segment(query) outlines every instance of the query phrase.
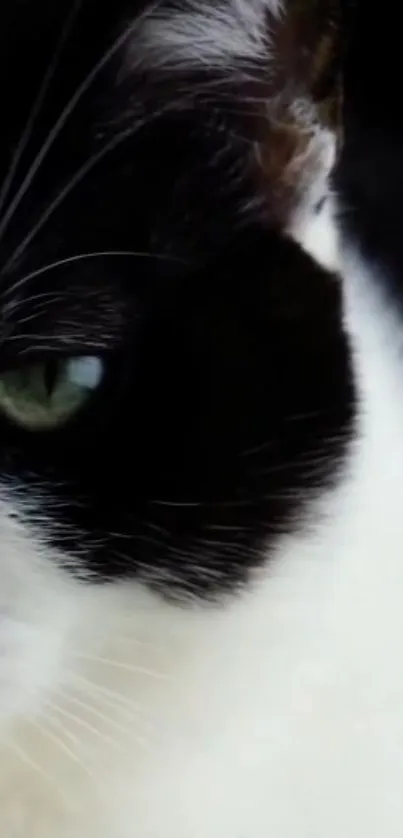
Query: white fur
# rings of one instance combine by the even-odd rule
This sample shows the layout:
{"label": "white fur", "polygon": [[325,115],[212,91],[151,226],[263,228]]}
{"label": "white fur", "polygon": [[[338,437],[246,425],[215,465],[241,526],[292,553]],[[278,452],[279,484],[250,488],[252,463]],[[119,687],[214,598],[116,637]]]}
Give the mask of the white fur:
{"label": "white fur", "polygon": [[[329,177],[335,165],[337,149],[336,139],[333,133],[319,124],[315,108],[307,101],[295,101],[291,107],[291,111],[301,133],[305,132],[310,139],[302,154],[293,158],[288,168],[287,176],[297,183],[295,194],[295,205],[288,223],[288,234],[297,241],[327,269],[334,271],[339,269],[339,251],[334,214],[334,203],[329,184]],[[322,205],[319,213],[315,209],[318,205]]]}
{"label": "white fur", "polygon": [[145,16],[136,32],[136,38],[130,51],[133,62],[143,61],[154,68],[168,67],[173,68],[201,66],[212,67],[223,66],[227,68],[240,60],[255,60],[260,57],[267,59],[269,47],[268,36],[270,28],[270,20],[267,16],[269,11],[273,19],[281,13],[282,0],[204,0],[184,0],[183,4],[174,12],[171,8],[168,12],[157,4],[153,13]]}
{"label": "white fur", "polygon": [[[13,487],[3,486],[0,496],[0,838],[300,838],[401,838],[403,819],[403,518],[401,496],[403,468],[403,391],[401,326],[360,264],[349,255],[344,266],[346,327],[351,337],[360,403],[354,442],[337,487],[316,502],[302,532],[279,540],[270,564],[241,596],[216,606],[168,604],[133,582],[97,587],[77,582],[61,569],[44,540],[45,521],[34,531],[24,522],[24,505]],[[179,12],[166,42],[188,61],[197,56],[215,62],[225,49],[232,58],[256,53],[264,0],[233,0],[231,13],[217,0],[216,4],[193,3],[192,13]],[[315,219],[301,207],[290,231],[325,264],[336,265],[337,247],[329,205]],[[161,47],[155,28],[152,47]],[[246,21],[247,39],[239,22]]]}
{"label": "white fur", "polygon": [[403,820],[403,583],[401,486],[403,470],[403,402],[401,327],[360,265],[350,258],[346,270],[346,324],[352,339],[361,404],[352,451],[337,488],[317,502],[303,533],[279,541],[273,563],[240,598],[216,606],[180,607],[165,603],[132,582],[97,588],[80,584],[58,569],[37,535],[9,515],[15,505],[4,490],[1,506],[0,603],[0,833],[3,838],[205,838],[324,838],[400,838]]}

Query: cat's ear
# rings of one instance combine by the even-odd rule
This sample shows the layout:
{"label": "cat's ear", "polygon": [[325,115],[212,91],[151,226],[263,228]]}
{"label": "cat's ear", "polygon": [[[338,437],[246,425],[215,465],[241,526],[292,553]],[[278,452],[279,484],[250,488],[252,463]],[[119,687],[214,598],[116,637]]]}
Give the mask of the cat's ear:
{"label": "cat's ear", "polygon": [[285,75],[295,79],[300,88],[318,109],[318,117],[322,124],[332,130],[339,132],[341,128],[342,76],[351,9],[353,0],[285,0],[284,13],[277,32],[278,44],[279,66],[284,68]]}
{"label": "cat's ear", "polygon": [[320,201],[327,176],[334,163],[341,135],[342,66],[345,23],[345,7],[351,0],[165,0],[147,4],[130,41],[125,63],[130,72],[140,73],[142,81],[151,75],[153,92],[161,87],[161,109],[183,108],[195,101],[228,117],[233,136],[244,136],[255,153],[256,185],[266,207],[268,223],[284,229],[290,226],[296,207],[305,204],[310,208]]}
{"label": "cat's ear", "polygon": [[271,51],[267,71],[267,88],[264,117],[261,121],[257,147],[259,155],[261,186],[266,192],[270,220],[285,229],[295,227],[295,217],[310,213],[325,195],[327,179],[342,144],[343,68],[348,17],[346,5],[351,0],[285,0],[281,13],[272,22],[270,28]]}

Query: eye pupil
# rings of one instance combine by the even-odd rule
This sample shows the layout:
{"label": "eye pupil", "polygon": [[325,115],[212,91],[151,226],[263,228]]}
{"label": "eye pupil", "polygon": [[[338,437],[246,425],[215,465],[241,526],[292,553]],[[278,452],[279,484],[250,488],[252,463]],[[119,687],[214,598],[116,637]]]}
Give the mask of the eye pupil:
{"label": "eye pupil", "polygon": [[51,398],[56,386],[59,376],[59,365],[57,361],[51,361],[46,364],[44,371],[44,381],[46,392],[48,397]]}

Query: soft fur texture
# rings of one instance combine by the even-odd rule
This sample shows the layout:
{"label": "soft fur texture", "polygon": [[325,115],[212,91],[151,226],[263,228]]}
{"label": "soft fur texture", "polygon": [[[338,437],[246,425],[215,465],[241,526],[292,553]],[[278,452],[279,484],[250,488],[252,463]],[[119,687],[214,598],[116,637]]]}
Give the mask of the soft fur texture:
{"label": "soft fur texture", "polygon": [[329,185],[337,140],[304,73],[295,75],[295,44],[283,35],[295,7],[264,0],[166,0],[159,3],[14,0],[0,10],[0,73],[3,117],[0,144],[3,187],[0,193],[2,370],[66,355],[100,355],[106,376],[88,407],[59,430],[32,433],[1,416],[0,553],[0,836],[8,838],[399,838],[403,820],[402,522],[400,489],[403,466],[402,324],[376,272],[364,267]]}

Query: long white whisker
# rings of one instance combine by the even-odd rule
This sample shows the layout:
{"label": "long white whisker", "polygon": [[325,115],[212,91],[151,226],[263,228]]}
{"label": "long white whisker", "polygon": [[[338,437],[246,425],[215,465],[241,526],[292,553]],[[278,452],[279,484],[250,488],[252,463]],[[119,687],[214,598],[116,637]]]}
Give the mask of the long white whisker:
{"label": "long white whisker", "polygon": [[142,725],[146,724],[150,726],[148,720],[144,721],[144,715],[145,709],[139,704],[128,699],[124,696],[114,691],[93,682],[81,676],[76,675],[74,678],[74,687],[89,697],[94,696],[96,701],[100,701],[108,708],[120,712],[129,719],[134,720],[138,722],[140,720]]}
{"label": "long white whisker", "polygon": [[63,798],[69,806],[71,802],[66,796],[65,792],[56,784],[51,776],[39,765],[18,745],[14,739],[11,740],[11,745],[17,755],[28,767],[45,780],[47,784]]}
{"label": "long white whisker", "polygon": [[77,254],[45,265],[22,277],[7,290],[7,296],[13,295],[23,287],[28,282],[54,269],[78,262],[94,258],[120,257],[135,258],[144,258],[165,261],[182,261],[174,256],[150,252],[117,250],[118,251],[98,251],[94,252]]}
{"label": "long white whisker", "polygon": [[[88,764],[78,757],[78,753],[87,757],[89,753],[84,750],[80,739],[69,731],[56,715],[53,715],[46,720],[53,726],[60,731],[60,735],[69,740],[77,751],[76,755],[69,747],[66,751],[66,755],[72,754],[71,756],[78,765],[83,768],[85,772],[95,784],[100,785],[107,791],[107,787],[103,780],[100,778],[99,774],[95,774]],[[59,737],[55,737],[55,745],[60,742]],[[56,714],[56,709],[54,705],[53,709]],[[97,754],[97,763],[99,758]]]}
{"label": "long white whisker", "polygon": [[[31,242],[53,214],[65,200],[74,189],[82,182],[95,166],[127,139],[149,122],[151,118],[156,119],[171,108],[172,104],[168,102],[161,109],[137,122],[135,128],[132,126],[126,128],[117,134],[97,152],[92,155],[75,173],[47,208],[34,226],[12,254],[5,265],[2,270],[3,274],[10,270],[13,264],[19,259]],[[185,102],[187,98],[191,99],[193,94],[191,90],[183,100]],[[1,240],[1,224],[0,226],[0,242]]]}
{"label": "long white whisker", "polygon": [[[53,700],[47,704],[52,708],[57,714],[69,720],[69,721],[87,731],[99,741],[119,751],[126,746],[129,733],[133,743],[137,744],[144,748],[149,748],[150,743],[134,734],[129,727],[119,725],[112,720],[96,711],[96,709],[85,703],[77,701],[72,702],[87,712],[92,712],[95,718],[98,718],[123,733],[125,737],[124,741],[111,737],[103,731],[102,732],[93,724],[75,713],[68,710]],[[71,701],[74,697],[65,692],[64,695],[66,699]]]}
{"label": "long white whisker", "polygon": [[168,677],[162,673],[147,669],[147,668],[133,666],[129,664],[114,660],[109,658],[92,655],[87,655],[77,652],[75,656],[78,660],[84,660],[112,667],[126,671],[135,675],[143,675],[151,679],[162,680],[168,680]]}
{"label": "long white whisker", "polygon": [[[97,718],[102,722],[107,724],[117,731],[127,736],[128,734],[132,735],[133,733],[131,729],[126,725],[121,724],[117,721],[104,713],[102,711],[83,699],[78,697],[71,692],[63,692],[69,702],[72,702],[74,705]],[[136,743],[146,746],[148,743],[140,738],[136,735]]]}
{"label": "long white whisker", "polygon": [[115,748],[120,744],[114,739],[104,734],[101,734],[97,727],[81,717],[52,701],[53,702],[49,702],[49,706],[53,708],[56,713],[64,717],[78,726],[86,730],[94,736],[109,745]]}
{"label": "long white whisker", "polygon": [[46,306],[47,307],[50,301],[56,302],[61,299],[60,293],[53,291],[46,292],[35,293],[25,298],[7,303],[12,310],[14,315],[21,307],[34,307],[41,310]]}
{"label": "long white whisker", "polygon": [[[47,310],[47,307],[44,306],[40,309],[36,309],[32,314],[25,317],[19,317],[17,323],[18,321],[18,328],[25,327],[27,324],[37,320],[39,314]],[[9,334],[8,339],[12,339],[16,336],[10,335]]]}
{"label": "long white whisker", "polygon": [[[80,693],[82,695],[87,697],[90,701],[93,700],[96,702],[97,706],[100,705],[100,710],[103,706],[107,712],[112,712],[117,713],[131,723],[135,722],[139,723],[139,714],[124,705],[124,704],[117,700],[113,700],[104,695],[100,690],[92,690],[75,681],[74,686]],[[140,721],[143,725],[143,720]]]}
{"label": "long white whisker", "polygon": [[117,701],[130,709],[135,713],[144,709],[140,704],[129,699],[117,692],[95,682],[81,675],[74,673],[74,678],[75,682],[79,688],[91,692],[92,690],[96,693],[108,697],[110,701]]}
{"label": "long white whisker", "polygon": [[[118,134],[95,154],[80,168],[52,202],[14,252],[2,270],[5,274],[23,253],[27,247],[54,212],[72,191],[101,160],[121,143],[132,133],[133,129],[126,129]],[[0,226],[0,241],[1,239],[1,225]]]}
{"label": "long white whisker", "polygon": [[[21,357],[34,351],[38,352],[54,352],[56,345],[59,349],[62,344],[66,350],[76,347],[77,342],[75,336],[57,336],[54,340],[53,344],[49,339],[45,340],[42,335],[27,332],[22,334],[12,335],[8,337],[8,342],[29,344],[29,346],[24,346],[19,350]],[[97,352],[105,350],[105,343],[101,340],[85,340],[86,351],[93,350]]]}
{"label": "long white whisker", "polygon": [[[157,119],[173,107],[177,107],[179,103],[176,100],[173,104],[169,102],[152,114],[138,121],[135,127],[131,126],[123,130],[116,135],[97,152],[84,164],[80,167],[47,208],[31,230],[12,254],[3,268],[2,273],[6,273],[23,254],[31,242],[53,214],[76,187],[81,183],[94,167],[128,138],[138,131],[152,119]],[[195,94],[190,89],[180,100],[183,107],[187,100],[191,100]],[[0,242],[2,237],[1,224],[0,226]]]}
{"label": "long white whisker", "polygon": [[120,35],[97,63],[79,86],[63,110],[53,127],[50,131],[47,138],[33,162],[0,224],[0,242],[16,211],[31,185],[40,167],[69,118],[83,97],[102,70],[129,39],[140,23],[153,14],[161,0],[156,0],[150,7],[146,8],[139,18]]}
{"label": "long white whisker", "polygon": [[[43,726],[33,719],[29,722],[38,729],[44,738],[48,738],[56,747],[63,751],[70,760],[74,762],[82,768],[88,773],[89,771],[77,754],[65,744],[62,739],[50,730],[48,728],[44,729]],[[55,722],[54,718],[48,718],[46,722],[51,724]],[[61,731],[65,734],[66,732],[63,727],[63,725],[59,722]],[[77,743],[80,741],[74,737]]]}
{"label": "long white whisker", "polygon": [[50,65],[47,70],[31,110],[19,141],[13,155],[10,166],[0,192],[0,214],[2,212],[20,162],[31,136],[36,121],[41,111],[60,59],[62,51],[72,29],[74,22],[82,4],[82,0],[76,0],[64,26]]}
{"label": "long white whisker", "polygon": [[[54,712],[51,716],[48,712],[46,719],[46,722],[51,724],[58,728],[63,735],[67,739],[71,742],[74,747],[77,747],[82,750],[82,742],[80,739],[64,726],[63,722],[55,715],[56,711],[57,705],[53,704],[52,703],[51,708]],[[50,706],[48,704],[48,709]]]}

